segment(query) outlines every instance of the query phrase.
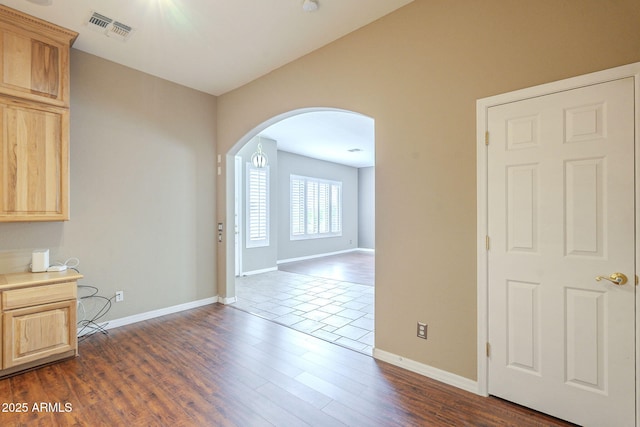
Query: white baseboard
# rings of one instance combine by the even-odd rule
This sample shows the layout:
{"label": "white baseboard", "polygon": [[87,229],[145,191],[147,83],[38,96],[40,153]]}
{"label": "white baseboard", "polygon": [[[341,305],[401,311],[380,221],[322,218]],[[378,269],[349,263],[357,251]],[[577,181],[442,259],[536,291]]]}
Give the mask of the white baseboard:
{"label": "white baseboard", "polygon": [[[354,248],[340,251],[318,254],[306,256],[279,260],[278,259],[276,263],[277,265],[290,262],[301,261],[325,257],[329,256],[361,251],[362,252],[366,252],[375,253],[375,249],[363,248]],[[277,267],[264,268],[266,269],[254,270],[241,273],[241,276],[248,276],[260,274],[279,270]]]}
{"label": "white baseboard", "polygon": [[272,267],[263,269],[257,270],[255,270],[244,272],[241,273],[241,276],[248,276],[260,274],[275,271],[277,271],[277,267]]}
{"label": "white baseboard", "polygon": [[276,264],[281,264],[286,263],[306,260],[341,254],[359,251],[375,251],[372,249],[366,249],[354,248],[340,251],[318,254],[307,256],[278,260]]}
{"label": "white baseboard", "polygon": [[237,297],[218,297],[218,302],[219,302],[225,305],[231,304],[237,302]]}
{"label": "white baseboard", "polygon": [[377,359],[408,370],[441,382],[464,390],[478,395],[478,386],[477,382],[461,376],[403,357],[398,355],[374,348],[373,353],[373,357]]}
{"label": "white baseboard", "polygon": [[[195,308],[215,303],[221,299],[217,296],[207,298],[186,303],[159,309],[133,315],[113,320],[99,324],[99,327],[105,329],[112,329],[146,320]],[[94,331],[92,328],[78,328],[78,337]]]}

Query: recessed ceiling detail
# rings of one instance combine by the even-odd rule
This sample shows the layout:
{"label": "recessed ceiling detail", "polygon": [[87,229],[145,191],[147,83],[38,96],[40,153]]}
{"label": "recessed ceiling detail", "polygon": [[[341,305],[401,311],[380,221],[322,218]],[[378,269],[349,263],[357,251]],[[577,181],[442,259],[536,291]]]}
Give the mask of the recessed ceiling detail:
{"label": "recessed ceiling detail", "polygon": [[93,10],[86,24],[90,28],[95,31],[103,33],[107,36],[124,42],[130,38],[134,30],[131,26],[122,23]]}

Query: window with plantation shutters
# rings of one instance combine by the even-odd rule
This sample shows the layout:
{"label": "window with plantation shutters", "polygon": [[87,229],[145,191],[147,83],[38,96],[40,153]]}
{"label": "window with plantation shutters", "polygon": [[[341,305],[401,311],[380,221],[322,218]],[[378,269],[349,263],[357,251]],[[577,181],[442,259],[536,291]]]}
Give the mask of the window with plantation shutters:
{"label": "window with plantation shutters", "polygon": [[290,213],[291,217],[290,230],[290,236],[292,240],[337,236],[342,235],[342,182],[323,180],[304,176],[290,175]]}
{"label": "window with plantation shutters", "polygon": [[342,228],[342,217],[341,188],[341,184],[331,184],[331,191],[330,195],[331,199],[330,206],[331,213],[330,220],[330,233],[337,233],[341,234]]}
{"label": "window with plantation shutters", "polygon": [[305,228],[304,223],[305,223],[304,192],[304,181],[299,179],[294,179],[292,176],[290,184],[291,188],[290,192],[291,202],[291,236],[300,236],[305,234]]}
{"label": "window with plantation shutters", "polygon": [[250,163],[247,163],[247,217],[246,248],[266,246],[269,246],[269,188],[268,184],[269,178],[269,167],[257,168],[253,167]]}

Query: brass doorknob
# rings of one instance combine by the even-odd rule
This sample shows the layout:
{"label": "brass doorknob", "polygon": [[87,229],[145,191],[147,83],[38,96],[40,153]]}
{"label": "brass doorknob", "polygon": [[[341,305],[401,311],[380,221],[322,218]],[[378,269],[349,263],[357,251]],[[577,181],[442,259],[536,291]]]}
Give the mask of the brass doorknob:
{"label": "brass doorknob", "polygon": [[598,276],[594,279],[597,281],[605,280],[609,281],[615,285],[622,285],[626,284],[628,280],[626,276],[627,275],[625,275],[621,273],[617,272],[612,274],[608,277],[600,276]]}

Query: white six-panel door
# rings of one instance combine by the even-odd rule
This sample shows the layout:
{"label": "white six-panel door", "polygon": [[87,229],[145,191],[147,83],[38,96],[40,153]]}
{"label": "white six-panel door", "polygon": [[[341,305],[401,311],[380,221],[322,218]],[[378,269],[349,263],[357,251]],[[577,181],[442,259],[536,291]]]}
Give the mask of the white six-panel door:
{"label": "white six-panel door", "polygon": [[[630,426],[635,424],[635,277],[634,78],[627,78],[491,107],[486,114],[490,143],[487,149],[487,225],[490,247],[487,253],[488,337],[490,352],[487,375],[489,393],[582,425]],[[597,276],[607,277],[618,272],[629,278],[626,284],[618,285]]]}

